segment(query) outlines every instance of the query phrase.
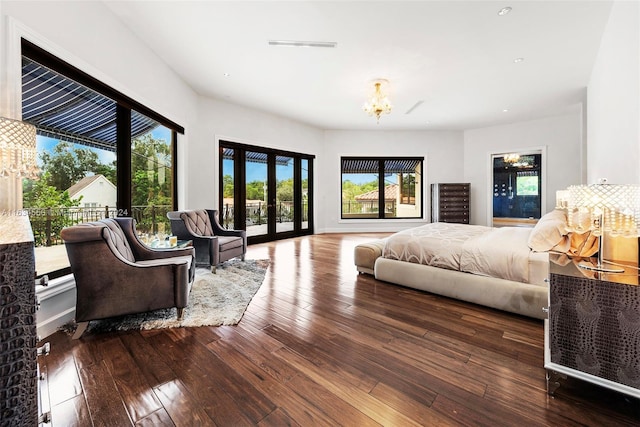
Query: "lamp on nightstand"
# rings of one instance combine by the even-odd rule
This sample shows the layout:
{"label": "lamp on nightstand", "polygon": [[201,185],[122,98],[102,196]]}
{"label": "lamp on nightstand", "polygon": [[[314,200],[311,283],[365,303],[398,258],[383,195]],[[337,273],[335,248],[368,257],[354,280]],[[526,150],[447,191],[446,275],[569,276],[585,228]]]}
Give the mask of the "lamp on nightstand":
{"label": "lamp on nightstand", "polygon": [[567,209],[567,223],[568,231],[579,233],[590,232],[599,239],[599,244],[597,264],[583,262],[578,265],[582,268],[603,272],[623,272],[624,270],[613,267],[605,266],[606,262],[603,258],[603,245],[605,236],[636,238],[640,235],[640,185],[602,184],[569,186],[566,191],[557,193],[557,207]]}

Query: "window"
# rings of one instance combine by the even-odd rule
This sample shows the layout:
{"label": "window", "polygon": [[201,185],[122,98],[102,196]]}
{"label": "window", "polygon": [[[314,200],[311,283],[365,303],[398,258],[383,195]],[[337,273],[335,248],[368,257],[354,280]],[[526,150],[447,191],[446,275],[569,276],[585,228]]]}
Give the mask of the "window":
{"label": "window", "polygon": [[184,133],[183,128],[25,40],[22,40],[22,119],[36,126],[39,175],[39,180],[23,179],[23,207],[28,211],[36,242],[36,270],[38,274],[47,274],[52,278],[69,273],[69,264],[59,231],[65,226],[117,216],[134,216],[139,233],[163,233],[168,230],[166,212],[176,208],[175,180],[175,148],[177,132]]}
{"label": "window", "polygon": [[415,205],[415,173],[402,173],[399,174],[401,194],[400,201],[401,204],[408,204]]}
{"label": "window", "polygon": [[539,196],[539,182],[540,180],[537,171],[518,171],[516,178],[516,194],[520,196]]}
{"label": "window", "polygon": [[366,218],[380,219],[385,218],[419,218],[423,217],[422,194],[422,176],[423,158],[365,158],[343,157],[341,161],[341,182],[342,186],[341,197],[341,219]]}

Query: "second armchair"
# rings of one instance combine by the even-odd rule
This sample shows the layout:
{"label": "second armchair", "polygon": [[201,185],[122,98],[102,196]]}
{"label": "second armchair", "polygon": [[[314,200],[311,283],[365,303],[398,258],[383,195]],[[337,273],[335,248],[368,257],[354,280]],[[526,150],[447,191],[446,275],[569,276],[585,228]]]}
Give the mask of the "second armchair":
{"label": "second armchair", "polygon": [[240,257],[244,261],[247,245],[246,230],[229,230],[222,227],[218,221],[218,210],[189,210],[168,212],[167,216],[170,220],[172,233],[180,240],[191,240],[195,249],[197,265],[211,266],[211,270],[215,273],[217,265],[230,259]]}

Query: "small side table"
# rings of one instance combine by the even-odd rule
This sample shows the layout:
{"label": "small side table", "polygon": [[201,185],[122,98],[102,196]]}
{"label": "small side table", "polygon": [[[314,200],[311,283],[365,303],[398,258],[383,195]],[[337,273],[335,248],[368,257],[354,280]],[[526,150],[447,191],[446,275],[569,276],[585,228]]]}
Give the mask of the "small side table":
{"label": "small side table", "polygon": [[183,248],[192,246],[192,240],[178,240],[176,245],[171,245],[168,240],[161,240],[157,241],[154,241],[150,243],[149,247],[156,249],[162,249]]}
{"label": "small side table", "polygon": [[571,376],[636,397],[640,399],[640,280],[636,266],[627,266],[624,273],[600,273],[582,269],[577,266],[578,260],[569,260],[564,266],[552,262],[550,266],[549,317],[545,322],[545,368],[547,372],[547,389],[550,395],[556,390],[562,377]]}

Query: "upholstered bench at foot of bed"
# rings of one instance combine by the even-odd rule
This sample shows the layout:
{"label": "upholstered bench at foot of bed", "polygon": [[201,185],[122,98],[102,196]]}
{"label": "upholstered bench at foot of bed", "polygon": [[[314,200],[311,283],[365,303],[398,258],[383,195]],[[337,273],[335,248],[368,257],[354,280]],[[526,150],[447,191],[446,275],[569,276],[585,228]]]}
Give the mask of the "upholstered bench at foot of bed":
{"label": "upholstered bench at foot of bed", "polygon": [[357,268],[358,272],[374,275],[374,268],[375,262],[382,254],[385,242],[385,239],[381,239],[374,241],[360,244],[355,247],[354,252],[354,262]]}

